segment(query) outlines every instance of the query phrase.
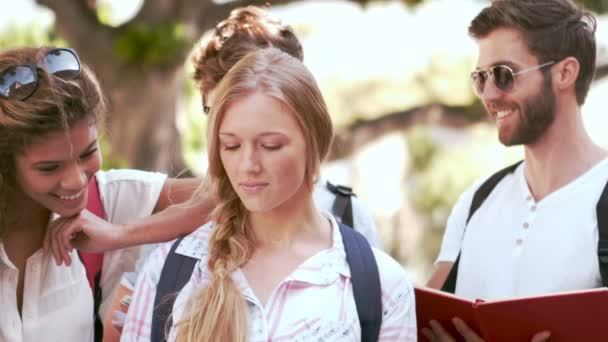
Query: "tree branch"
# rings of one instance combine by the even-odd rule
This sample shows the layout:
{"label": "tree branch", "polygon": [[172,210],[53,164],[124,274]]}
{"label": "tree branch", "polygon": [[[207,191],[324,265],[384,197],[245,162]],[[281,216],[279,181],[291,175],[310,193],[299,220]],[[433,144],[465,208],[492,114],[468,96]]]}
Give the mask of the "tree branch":
{"label": "tree branch", "polygon": [[112,46],[114,30],[110,27],[103,24],[98,20],[95,10],[90,7],[88,0],[36,0],[39,4],[47,7],[55,13],[55,24],[61,36],[68,41],[71,46],[76,49],[86,63],[92,65],[98,72],[102,71],[96,69],[110,64],[107,59],[113,59]]}
{"label": "tree branch", "polygon": [[327,160],[331,160],[340,159],[350,155],[360,148],[364,145],[388,133],[399,131],[404,131],[415,125],[424,124],[433,124],[453,128],[461,128],[469,126],[479,122],[488,121],[485,111],[478,105],[464,106],[451,106],[440,104],[433,104],[424,106],[416,107],[407,110],[389,113],[380,117],[368,120],[358,120],[336,134]]}
{"label": "tree branch", "polygon": [[[188,1],[172,0],[144,0],[142,7],[132,21],[133,22],[154,23],[168,19],[173,20],[177,19],[175,16],[176,10],[183,6],[183,3]],[[211,2],[211,0],[205,1],[201,0],[200,3]],[[196,3],[188,4],[189,5],[196,5]]]}
{"label": "tree branch", "polygon": [[174,3],[174,18],[178,21],[190,25],[197,38],[203,33],[197,26],[201,15],[217,5],[213,3],[213,0],[176,0]]}
{"label": "tree branch", "polygon": [[273,1],[265,0],[236,0],[219,5],[217,4],[205,6],[201,6],[201,12],[198,13],[198,21],[196,27],[199,33],[201,34],[214,27],[220,21],[226,18],[230,13],[233,10],[240,7],[252,5],[264,7],[265,6],[270,6],[274,7],[284,5],[291,3],[298,2],[298,0],[271,0]]}

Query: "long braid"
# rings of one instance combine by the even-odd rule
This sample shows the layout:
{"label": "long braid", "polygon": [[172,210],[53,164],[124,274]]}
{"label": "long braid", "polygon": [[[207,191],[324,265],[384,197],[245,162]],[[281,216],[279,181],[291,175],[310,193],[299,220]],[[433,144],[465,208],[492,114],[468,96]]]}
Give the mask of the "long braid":
{"label": "long braid", "polygon": [[190,299],[183,319],[177,323],[177,341],[182,342],[207,341],[246,342],[248,329],[246,303],[232,279],[230,274],[239,268],[249,258],[253,248],[253,240],[247,228],[247,218],[246,211],[230,184],[228,177],[221,177],[217,185],[217,190],[220,202],[212,214],[212,218],[215,223],[214,229],[209,241],[209,253],[208,266],[212,276],[210,284],[197,293]]}

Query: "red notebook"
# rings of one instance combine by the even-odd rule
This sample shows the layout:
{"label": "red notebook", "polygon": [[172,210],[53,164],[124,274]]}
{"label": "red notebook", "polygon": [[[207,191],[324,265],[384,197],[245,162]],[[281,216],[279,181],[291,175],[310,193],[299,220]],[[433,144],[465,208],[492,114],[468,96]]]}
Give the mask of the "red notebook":
{"label": "red notebook", "polygon": [[496,342],[515,342],[520,341],[529,342],[534,334],[547,330],[551,332],[550,342],[569,341],[608,341],[608,288],[602,288],[550,294],[542,296],[517,298],[507,300],[485,301],[478,300],[474,302],[434,289],[416,287],[415,292],[419,342],[428,340],[421,332],[421,329],[428,326],[430,320],[436,320],[459,341],[463,341],[451,322],[452,317],[460,317],[482,337],[487,341]]}

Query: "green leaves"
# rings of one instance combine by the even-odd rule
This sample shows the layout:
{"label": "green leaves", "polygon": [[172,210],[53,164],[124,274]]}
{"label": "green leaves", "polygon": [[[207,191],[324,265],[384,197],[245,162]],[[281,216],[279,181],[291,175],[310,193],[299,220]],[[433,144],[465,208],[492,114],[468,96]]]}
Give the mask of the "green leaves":
{"label": "green leaves", "polygon": [[586,8],[594,12],[599,13],[603,13],[607,11],[608,11],[608,0],[577,0],[576,2],[583,4]]}
{"label": "green leaves", "polygon": [[116,40],[114,46],[116,54],[126,62],[130,64],[141,64],[167,66],[172,64],[179,58],[176,58],[192,45],[193,40],[187,32],[185,25],[177,23],[161,23],[154,25],[137,23],[127,25],[124,30]]}
{"label": "green leaves", "polygon": [[14,24],[9,26],[7,29],[0,33],[0,49],[4,49],[25,46],[40,46],[44,45],[63,46],[67,46],[65,41],[58,36],[53,28],[48,28],[34,21],[26,25],[20,25]]}

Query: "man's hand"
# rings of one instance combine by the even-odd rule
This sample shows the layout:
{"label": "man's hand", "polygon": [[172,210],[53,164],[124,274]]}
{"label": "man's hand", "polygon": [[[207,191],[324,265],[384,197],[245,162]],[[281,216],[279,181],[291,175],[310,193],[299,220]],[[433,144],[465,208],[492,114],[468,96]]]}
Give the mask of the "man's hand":
{"label": "man's hand", "polygon": [[43,245],[44,250],[47,252],[51,251],[58,266],[64,263],[68,266],[72,263],[70,252],[75,248],[85,251],[95,253],[121,248],[121,236],[125,233],[124,228],[120,225],[114,225],[98,217],[87,210],[84,210],[77,215],[67,218],[62,217],[50,222],[47,228]]}
{"label": "man's hand", "polygon": [[[422,329],[422,333],[426,336],[429,341],[434,342],[455,342],[455,339],[441,326],[439,322],[433,320],[429,322],[431,329],[427,327]],[[455,317],[451,320],[456,329],[465,340],[467,342],[484,342],[484,340],[460,318]],[[531,340],[531,342],[544,342],[549,341],[550,336],[550,332],[544,331],[534,335]]]}
{"label": "man's hand", "polygon": [[[427,337],[429,341],[434,342],[455,342],[455,339],[443,328],[439,322],[433,320],[429,323],[431,328],[430,329],[427,327],[423,328],[422,333]],[[465,341],[470,342],[484,342],[484,340],[479,336],[463,321],[459,318],[453,318],[452,322],[459,333],[464,337]]]}

